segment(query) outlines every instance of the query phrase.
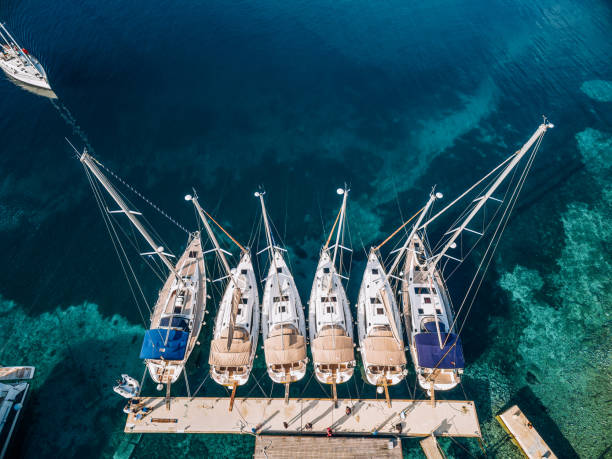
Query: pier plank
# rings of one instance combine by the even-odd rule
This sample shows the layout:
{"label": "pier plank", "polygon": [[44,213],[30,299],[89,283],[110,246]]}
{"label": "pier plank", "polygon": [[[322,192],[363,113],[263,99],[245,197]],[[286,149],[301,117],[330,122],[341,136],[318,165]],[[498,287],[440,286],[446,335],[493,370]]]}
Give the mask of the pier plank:
{"label": "pier plank", "polygon": [[[329,426],[335,434],[346,435],[354,434],[369,435],[429,436],[433,433],[437,436],[480,437],[481,433],[473,401],[455,401],[439,400],[433,407],[428,400],[393,400],[390,408],[384,400],[371,400],[339,399],[335,407],[332,400],[311,398],[291,399],[286,405],[284,399],[244,398],[235,400],[233,411],[229,411],[230,398],[194,398],[180,397],[172,398],[170,410],[166,410],[164,397],[142,397],[140,407],[147,407],[147,412],[129,413],[125,428],[126,433],[208,433],[265,434],[269,433],[290,435],[325,434]],[[349,416],[345,411],[348,406],[352,409]],[[307,430],[307,424],[312,424],[311,428]],[[400,424],[401,432],[397,431]]]}
{"label": "pier plank", "polygon": [[376,458],[402,459],[401,439],[379,438],[347,437],[334,437],[328,438],[309,436],[257,436],[253,459],[324,459],[329,458],[340,459],[359,458],[357,459]]}

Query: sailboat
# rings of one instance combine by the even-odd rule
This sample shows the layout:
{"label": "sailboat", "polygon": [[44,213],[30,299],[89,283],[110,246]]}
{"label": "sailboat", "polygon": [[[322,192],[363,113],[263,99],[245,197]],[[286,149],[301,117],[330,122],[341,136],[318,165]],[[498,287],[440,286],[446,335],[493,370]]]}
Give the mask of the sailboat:
{"label": "sailboat", "polygon": [[396,301],[376,248],[371,248],[358,297],[358,322],[359,344],[364,367],[366,382],[378,386],[378,392],[384,391],[389,404],[389,400],[387,387],[401,382],[406,377],[406,358],[400,316]]}
{"label": "sailboat", "polygon": [[[25,49],[21,47],[7,30],[4,24],[0,23],[0,68],[4,71],[6,75],[16,81],[34,88],[47,91],[47,93],[33,90],[38,94],[53,98],[58,98],[52,90],[46,73],[40,62]],[[27,89],[27,87],[19,85]]]}
{"label": "sailboat", "polygon": [[[343,196],[342,206],[328,239],[321,252],[311,292],[309,307],[309,326],[312,355],[316,378],[319,382],[332,385],[334,401],[337,399],[336,390],[336,385],[347,381],[352,377],[356,363],[354,354],[353,329],[352,318],[348,300],[342,283],[343,275],[335,268],[340,248],[340,260],[342,256],[344,229],[348,191],[341,188],[336,191]],[[336,240],[332,251],[328,245],[336,228]]]}
{"label": "sailboat", "polygon": [[306,335],[304,314],[301,301],[292,275],[285,261],[283,253],[287,250],[275,245],[271,232],[264,200],[264,192],[255,192],[260,201],[266,235],[267,247],[258,253],[267,251],[269,258],[269,268],[265,283],[262,307],[262,331],[266,364],[268,374],[273,381],[285,385],[285,400],[288,400],[290,383],[298,381],[304,377],[308,360],[306,352]]}
{"label": "sailboat", "polygon": [[[176,382],[197,342],[203,321],[206,307],[206,295],[205,268],[200,236],[197,232],[190,235],[185,251],[175,265],[170,260],[171,254],[167,253],[163,247],[157,244],[138,218],[140,213],[129,209],[122,197],[98,166],[104,166],[85,150],[78,158],[84,166],[102,210],[106,213],[123,213],[149,245],[153,251],[141,255],[158,257],[170,272],[160,292],[151,316],[150,329],[146,331],[140,355],[145,361],[150,376],[160,390],[166,385],[167,389],[167,400],[169,400],[170,385]],[[99,188],[94,186],[93,177],[98,181],[120,208],[113,212],[107,209],[101,197]]]}
{"label": "sailboat", "polygon": [[[467,226],[489,200],[500,201],[492,195],[536,142],[537,144],[534,155],[546,130],[554,126],[545,119],[532,136],[520,150],[500,164],[480,180],[443,209],[424,223],[422,222],[435,200],[442,198],[442,194],[432,192],[429,199],[403,245],[399,250],[395,260],[389,271],[390,276],[400,264],[400,260],[405,256],[401,278],[401,296],[404,316],[409,337],[411,354],[420,387],[424,389],[433,397],[434,391],[443,391],[452,389],[460,383],[465,363],[460,335],[439,262],[444,258],[458,262],[464,261],[447,253],[451,249],[457,248],[456,241],[463,232],[474,233],[481,237],[484,234]],[[439,251],[434,253],[427,243],[426,230],[429,225],[486,179],[495,173],[499,175],[470,205],[465,217],[457,222],[456,226],[446,233],[447,239]],[[532,157],[520,177],[518,184],[511,194],[502,217],[506,222],[517,198],[532,161]]]}
{"label": "sailboat", "polygon": [[[232,403],[234,398],[236,387],[246,384],[249,378],[257,348],[260,315],[259,296],[254,270],[249,251],[228,235],[241,248],[241,258],[236,268],[231,270],[227,260],[225,251],[221,248],[209,222],[210,217],[199,204],[196,196],[187,195],[184,199],[192,201],[214,247],[225,274],[224,278],[228,280],[225,290],[220,303],[215,321],[214,333],[209,356],[210,372],[212,379],[220,385],[232,388]],[[233,404],[230,402],[230,411]]]}

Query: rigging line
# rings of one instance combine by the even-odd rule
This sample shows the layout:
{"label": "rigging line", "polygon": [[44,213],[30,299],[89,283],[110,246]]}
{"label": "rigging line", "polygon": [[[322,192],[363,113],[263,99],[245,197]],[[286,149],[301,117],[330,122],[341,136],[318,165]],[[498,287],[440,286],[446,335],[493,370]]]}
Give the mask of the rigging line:
{"label": "rigging line", "polygon": [[189,235],[192,233],[180,224],[173,218],[159,207],[147,198],[141,193],[132,186],[126,182],[120,177],[106,166],[96,159],[96,157],[92,156],[93,161],[105,170],[111,175],[145,202],[163,216],[171,222],[180,229]]}
{"label": "rigging line", "polygon": [[197,388],[190,400],[191,402],[195,398],[197,394],[203,386],[207,380],[210,375],[210,373],[208,373],[205,377],[204,379]]}
{"label": "rigging line", "polygon": [[337,224],[341,213],[342,211],[342,209],[340,209],[337,215],[333,225],[326,242],[323,248],[323,250],[326,250],[328,247]]}
{"label": "rigging line", "polygon": [[[476,297],[479,291],[494,254],[498,246],[520,194],[532,165],[542,140],[543,134],[542,134],[538,141],[535,148],[528,161],[525,170],[519,180],[519,184],[515,190],[507,207],[506,211],[502,217],[491,242],[487,248],[485,255],[486,256],[498,232],[499,234],[489,258],[480,278],[479,283],[473,296],[459,331],[460,334],[463,329]],[[480,271],[484,258],[478,269]],[[500,226],[502,226],[500,232],[499,230]]]}
{"label": "rigging line", "polygon": [[398,228],[381,243],[381,244],[374,248],[375,251],[377,251],[392,238],[400,231],[411,221],[421,213],[425,208],[425,206],[418,211]]}
{"label": "rigging line", "polygon": [[[123,247],[113,224],[108,215],[107,216],[102,204],[105,204],[101,191],[93,180],[90,171],[84,166],[86,174],[91,186],[104,222],[117,256],[120,262],[121,267],[140,315],[144,326],[147,327],[147,323],[141,309],[140,304],[133,287],[131,278],[126,269],[124,262],[129,266],[133,278],[136,283],[150,314],[151,314],[151,309],[148,303]],[[121,248],[121,252],[118,250],[117,245]],[[122,258],[121,253],[122,253],[124,258]]]}
{"label": "rigging line", "polygon": [[207,217],[226,235],[231,241],[239,247],[242,252],[246,252],[246,249],[223,228],[206,210],[202,209],[202,210]]}

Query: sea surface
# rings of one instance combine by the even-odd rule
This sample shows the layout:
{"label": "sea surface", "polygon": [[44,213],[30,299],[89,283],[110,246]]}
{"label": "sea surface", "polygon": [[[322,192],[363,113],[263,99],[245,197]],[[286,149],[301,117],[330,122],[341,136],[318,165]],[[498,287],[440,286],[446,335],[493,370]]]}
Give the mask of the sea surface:
{"label": "sea surface", "polygon": [[[256,249],[264,247],[259,206],[252,192],[264,186],[269,213],[288,252],[303,301],[308,297],[319,250],[341,203],[335,188],[349,185],[348,232],[354,252],[348,288],[350,302],[355,302],[368,246],[378,243],[424,204],[433,185],[450,199],[523,144],[547,115],[556,127],[547,134],[462,334],[467,364],[463,386],[444,397],[475,399],[488,457],[520,458],[495,419],[495,414],[517,402],[559,457],[612,458],[611,353],[612,259],[612,4],[607,0],[309,1],[92,1],[0,0],[0,17],[20,43],[43,63],[59,99],[54,103],[0,79],[0,364],[37,366],[32,395],[17,439],[22,457],[128,457],[122,400],[111,387],[123,371],[140,379],[144,368],[138,357],[147,312],[135,304],[83,170],[65,136],[80,149],[86,146],[110,169],[190,231],[198,227],[192,208],[182,197],[196,189],[204,206],[240,241]],[[143,435],[131,457],[251,457],[253,436]],[[127,189],[122,188],[176,254],[188,240],[185,232]],[[187,370],[192,390],[206,378],[211,316]],[[161,283],[133,251],[131,260],[145,294],[153,301]],[[449,457],[468,457],[482,454],[476,440],[440,440]],[[448,285],[457,301],[470,281],[477,260],[466,261]],[[376,397],[358,375],[338,395]],[[267,393],[282,397],[282,387],[272,388],[260,354],[254,374]],[[309,374],[291,393],[324,396]],[[391,397],[410,397],[415,375],[410,372],[406,384],[391,389]],[[421,458],[417,440],[405,440],[405,456]],[[225,395],[225,390],[207,381],[198,394]],[[262,396],[262,390],[252,382],[239,393]],[[149,381],[143,390],[156,392]],[[179,383],[174,393],[186,392]]]}

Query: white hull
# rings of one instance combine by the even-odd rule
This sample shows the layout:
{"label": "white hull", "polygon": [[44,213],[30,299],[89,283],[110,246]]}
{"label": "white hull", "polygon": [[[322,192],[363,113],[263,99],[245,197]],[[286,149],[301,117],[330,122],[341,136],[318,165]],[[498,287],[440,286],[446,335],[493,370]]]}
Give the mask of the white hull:
{"label": "white hull", "polygon": [[348,300],[344,288],[333,264],[328,250],[322,250],[311,292],[309,307],[309,319],[311,348],[316,379],[321,382],[329,384],[333,383],[340,384],[348,381],[353,375],[356,364],[353,347],[353,323]]}
{"label": "white hull", "polygon": [[392,291],[383,268],[376,253],[372,251],[369,256],[358,298],[358,327],[360,348],[367,382],[374,385],[395,385],[402,381],[406,374],[406,360],[399,311]]}
{"label": "white hull", "polygon": [[438,332],[443,345],[446,340],[446,332],[456,333],[452,327],[453,315],[443,282],[437,269],[433,271],[433,276],[427,275],[425,259],[429,256],[419,236],[415,234],[409,245],[404,271],[405,275],[402,284],[402,298],[404,318],[410,339],[410,346],[411,354],[420,387],[429,392],[432,388],[437,391],[451,390],[460,383],[463,368],[445,368],[425,367],[418,363],[425,358],[419,355],[416,339],[418,334],[434,334],[438,338]]}
{"label": "white hull", "polygon": [[[257,348],[259,329],[260,312],[259,297],[253,264],[249,253],[244,253],[237,267],[231,272],[235,281],[229,281],[221,301],[215,322],[214,340],[218,343],[220,352],[214,352],[217,346],[211,347],[211,355],[209,360],[212,379],[220,385],[229,386],[246,384],[249,378]],[[233,332],[231,349],[234,353],[230,354],[226,346],[230,329],[231,312],[234,299],[238,303]],[[239,292],[235,291],[237,285]],[[241,356],[239,350],[243,351]]]}
{"label": "white hull", "polygon": [[262,332],[263,336],[267,370],[270,377],[276,383],[289,383],[301,380],[305,376],[307,362],[305,340],[306,333],[304,313],[299,295],[292,276],[280,250],[276,248],[271,248],[271,262],[265,284],[262,306]]}
{"label": "white hull", "polygon": [[175,266],[181,279],[177,280],[173,274],[170,275],[161,291],[153,312],[151,330],[161,329],[163,334],[169,329],[188,332],[188,337],[184,357],[179,360],[149,359],[145,360],[150,375],[153,381],[159,384],[170,384],[176,382],[197,342],[204,318],[206,303],[206,276],[200,239],[200,235],[196,233],[189,243],[185,251]]}
{"label": "white hull", "polygon": [[4,44],[0,49],[0,67],[8,76],[25,84],[52,91],[46,73],[40,64],[33,56],[29,56],[30,60],[34,63],[35,67],[16,51]]}

